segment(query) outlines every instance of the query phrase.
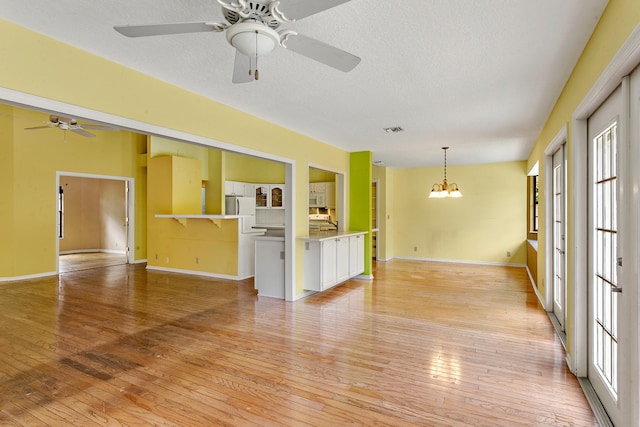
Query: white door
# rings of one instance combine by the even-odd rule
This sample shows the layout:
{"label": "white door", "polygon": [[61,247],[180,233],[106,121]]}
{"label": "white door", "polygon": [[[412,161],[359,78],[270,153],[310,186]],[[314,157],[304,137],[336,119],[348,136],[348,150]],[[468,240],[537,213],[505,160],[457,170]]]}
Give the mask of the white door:
{"label": "white door", "polygon": [[553,290],[554,294],[553,303],[553,312],[557,319],[563,331],[565,330],[566,316],[565,306],[566,296],[566,287],[565,276],[566,268],[565,233],[566,228],[565,213],[565,169],[565,144],[553,155],[553,235],[553,246],[554,250],[553,259]]}
{"label": "white door", "polygon": [[620,87],[595,111],[588,121],[589,160],[588,177],[589,222],[588,315],[588,377],[612,421],[618,426],[624,425],[623,414],[620,407],[619,379],[625,376],[619,361],[619,335],[618,330],[619,320],[618,315],[619,297],[617,258],[618,254],[618,228],[619,180],[618,171],[620,123],[622,104],[622,91]]}

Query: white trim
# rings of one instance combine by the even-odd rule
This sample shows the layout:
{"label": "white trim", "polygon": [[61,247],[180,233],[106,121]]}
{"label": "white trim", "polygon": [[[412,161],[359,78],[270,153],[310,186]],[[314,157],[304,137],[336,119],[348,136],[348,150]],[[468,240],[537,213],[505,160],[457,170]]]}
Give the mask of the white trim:
{"label": "white trim", "polygon": [[25,280],[41,278],[47,277],[54,276],[58,275],[58,273],[54,271],[55,272],[49,272],[30,275],[19,276],[11,277],[0,277],[0,283],[5,282],[9,282]]}
{"label": "white trim", "polygon": [[99,253],[118,254],[125,255],[127,251],[122,251],[106,249],[76,249],[78,250],[61,251],[60,250],[59,255],[68,255],[72,254],[89,253]]}
{"label": "white trim", "polygon": [[[545,206],[544,212],[545,224],[545,243],[548,250],[544,250],[545,266],[544,277],[545,288],[544,299],[541,303],[546,311],[551,312],[553,311],[554,282],[553,259],[555,248],[552,247],[554,226],[552,226],[553,222],[553,202],[554,198],[553,189],[553,155],[567,143],[568,133],[567,126],[565,123],[544,150],[544,184]],[[567,222],[567,206],[565,206],[563,221],[565,225],[565,237],[567,234],[566,230]],[[565,200],[568,186],[565,178],[564,183]],[[568,255],[565,247],[565,262]],[[566,151],[565,149],[564,161],[566,165]],[[563,166],[566,177],[566,166]],[[565,273],[565,284],[566,282],[566,271]],[[565,302],[565,311],[566,309],[566,300]]]}
{"label": "white trim", "polygon": [[467,260],[455,260],[449,259],[431,258],[411,257],[397,256],[392,259],[395,259],[421,261],[433,262],[444,263],[467,264],[478,265],[495,266],[514,267],[522,268],[526,267],[526,264],[517,264],[494,262],[479,261]]}
{"label": "white trim", "polygon": [[192,275],[214,278],[231,280],[236,281],[240,281],[254,276],[243,277],[213,273],[206,272],[193,270],[171,268],[165,267],[151,266],[147,266],[146,269],[148,270],[165,272],[172,273]]}
{"label": "white trim", "polygon": [[[127,215],[129,219],[127,233],[127,245],[129,252],[126,263],[130,264],[134,262],[135,252],[133,249],[135,246],[135,179],[131,177],[111,176],[107,175],[60,171],[56,171],[56,181],[55,194],[57,194],[60,186],[60,179],[65,176],[92,179],[96,179],[120,181],[127,183],[128,190],[125,194],[127,201],[126,205],[128,210]],[[56,251],[56,271],[59,273],[60,240],[58,236],[58,230],[56,229],[55,241]],[[58,220],[58,212],[56,209],[56,224]]]}
{"label": "white trim", "polygon": [[527,272],[530,282],[540,304],[544,307],[544,301],[537,287],[530,270],[528,266],[526,265],[525,264],[525,268]]}
{"label": "white trim", "polygon": [[586,233],[587,227],[587,120],[590,116],[620,84],[623,77],[631,72],[640,62],[640,24],[634,29],[626,41],[577,107],[572,116],[572,146],[573,220],[572,234],[573,238],[573,271],[574,275],[572,283],[573,305],[573,326],[572,347],[575,354],[571,356],[575,364],[572,369],[578,377],[586,377],[588,368],[587,327],[587,253],[588,245]]}
{"label": "white trim", "polygon": [[91,109],[16,91],[0,87],[0,100],[5,103],[23,108],[50,113],[56,113],[69,115],[75,118],[80,118],[117,127],[123,129],[139,133],[173,139],[179,141],[195,143],[227,151],[253,156],[284,163],[293,163],[292,159],[269,153],[227,143],[209,138],[143,122]]}
{"label": "white trim", "polygon": [[374,278],[375,277],[371,274],[367,275],[365,274],[361,274],[351,278],[352,280],[363,281],[372,281]]}
{"label": "white trim", "polygon": [[307,297],[314,294],[318,293],[319,292],[306,290],[304,292],[295,296],[294,297],[291,301],[296,301]]}
{"label": "white trim", "polygon": [[[308,175],[308,169],[311,168],[322,170],[336,174],[335,181],[337,188],[335,196],[337,211],[338,224],[339,230],[349,230],[348,226],[349,222],[346,216],[346,204],[345,195],[347,194],[346,187],[346,181],[347,173],[343,170],[327,167],[323,165],[311,162],[307,162],[307,173]],[[308,218],[306,228],[308,229]],[[307,175],[307,182],[309,180]],[[308,201],[307,204],[307,209],[308,208]]]}
{"label": "white trim", "polygon": [[[572,114],[572,146],[573,216],[573,269],[574,275],[572,283],[573,305],[573,334],[571,338],[573,353],[567,361],[572,372],[580,378],[587,377],[588,363],[588,334],[587,269],[588,265],[587,216],[587,154],[588,144],[587,121],[592,114],[621,83],[624,77],[632,72],[640,62],[640,24],[632,32]],[[623,414],[632,427],[640,425],[637,415],[638,411],[638,402],[628,402],[628,413]],[[631,395],[637,397],[639,391],[631,389]],[[640,373],[636,372],[629,372],[626,374],[636,376]]]}
{"label": "white trim", "polygon": [[[283,163],[286,164],[285,200],[291,208],[286,210],[285,245],[285,298],[293,301],[296,286],[295,261],[295,160],[265,152],[231,144],[216,140],[155,125],[91,109],[57,101],[0,87],[0,101],[19,107],[50,113],[54,112],[88,120],[93,122],[113,125],[134,132],[197,144]],[[130,246],[130,255],[134,257],[134,246]],[[129,192],[131,198],[135,192],[132,185]],[[129,234],[134,235],[134,231],[130,224]],[[131,224],[135,217],[130,217]]]}

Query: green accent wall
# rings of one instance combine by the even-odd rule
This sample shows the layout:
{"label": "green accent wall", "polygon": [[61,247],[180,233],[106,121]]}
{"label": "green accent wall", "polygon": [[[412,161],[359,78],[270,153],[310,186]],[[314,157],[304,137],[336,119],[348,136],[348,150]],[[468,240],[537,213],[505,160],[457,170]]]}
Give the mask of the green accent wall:
{"label": "green accent wall", "polygon": [[369,232],[365,236],[365,268],[364,275],[372,274],[371,234],[372,226],[372,154],[369,150],[362,152],[358,152],[350,153],[349,199],[349,219],[350,229],[356,231],[365,231]]}

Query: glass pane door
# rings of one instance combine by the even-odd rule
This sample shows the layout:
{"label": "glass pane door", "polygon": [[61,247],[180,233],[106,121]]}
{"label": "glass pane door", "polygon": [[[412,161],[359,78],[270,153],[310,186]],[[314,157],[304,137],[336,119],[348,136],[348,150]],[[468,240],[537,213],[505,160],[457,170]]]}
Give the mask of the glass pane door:
{"label": "glass pane door", "polygon": [[618,249],[619,178],[618,174],[619,138],[619,119],[622,102],[622,92],[619,87],[589,119],[588,127],[589,141],[589,258],[589,325],[589,356],[588,377],[605,409],[615,425],[622,425],[619,397],[619,379],[621,375],[619,364],[618,308],[619,304],[617,259]]}

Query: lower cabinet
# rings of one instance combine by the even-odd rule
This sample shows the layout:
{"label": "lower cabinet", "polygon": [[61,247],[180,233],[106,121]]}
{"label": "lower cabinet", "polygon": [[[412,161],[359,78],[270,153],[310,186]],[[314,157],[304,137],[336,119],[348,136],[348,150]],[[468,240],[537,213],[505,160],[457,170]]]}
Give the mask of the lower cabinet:
{"label": "lower cabinet", "polygon": [[342,236],[321,240],[310,240],[305,242],[304,267],[304,289],[316,291],[322,291],[345,281],[364,272],[364,234]]}
{"label": "lower cabinet", "polygon": [[285,246],[284,239],[271,239],[257,238],[255,242],[255,269],[254,286],[260,296],[272,297],[277,298],[284,299],[285,296],[284,285],[285,264],[284,257]]}

